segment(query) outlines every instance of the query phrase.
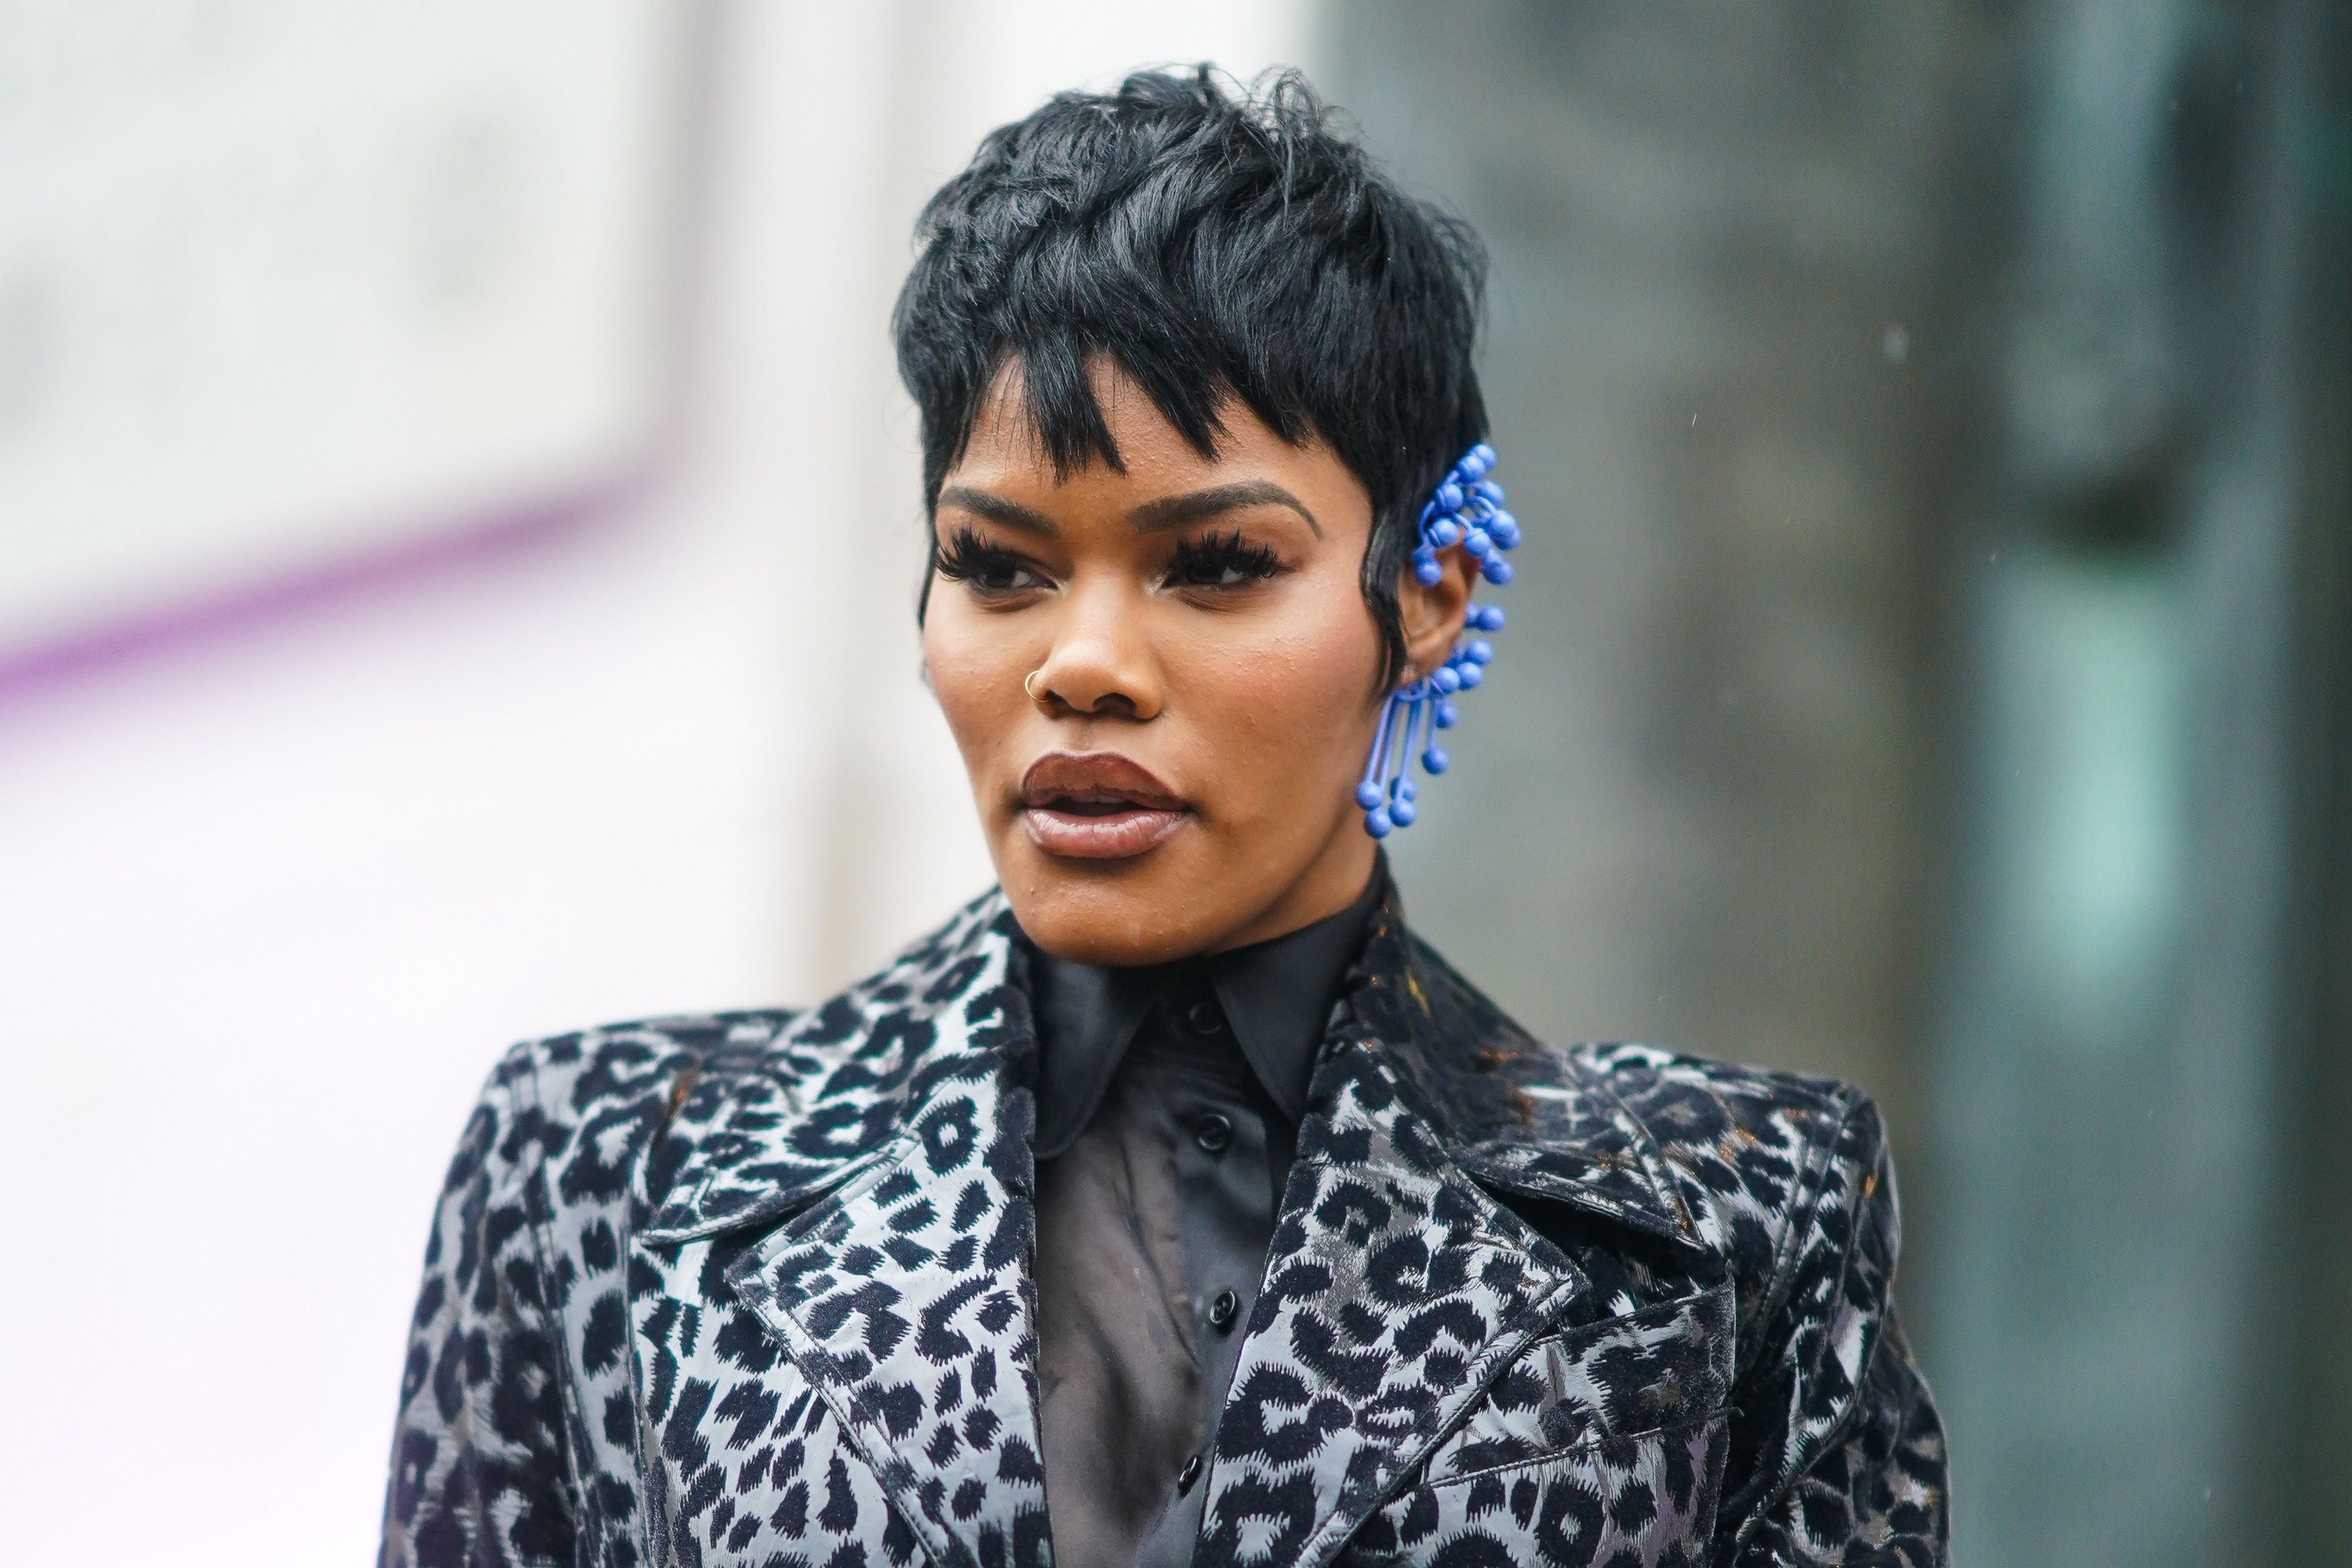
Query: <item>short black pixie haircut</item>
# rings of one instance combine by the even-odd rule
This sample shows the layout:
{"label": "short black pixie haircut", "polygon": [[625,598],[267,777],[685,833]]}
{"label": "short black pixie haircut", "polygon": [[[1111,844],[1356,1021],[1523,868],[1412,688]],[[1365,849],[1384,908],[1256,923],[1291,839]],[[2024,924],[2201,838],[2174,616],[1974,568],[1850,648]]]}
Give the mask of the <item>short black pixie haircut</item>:
{"label": "short black pixie haircut", "polygon": [[1065,475],[1093,459],[1121,465],[1087,375],[1089,360],[1108,355],[1199,452],[1214,456],[1218,406],[1230,395],[1294,445],[1320,439],[1367,489],[1374,520],[1360,580],[1384,646],[1381,685],[1393,682],[1404,657],[1396,586],[1414,546],[1420,508],[1445,471],[1487,432],[1473,358],[1485,279],[1485,253],[1467,225],[1406,193],[1374,163],[1299,74],[1283,71],[1246,89],[1207,67],[1133,74],[1111,93],[1066,92],[984,138],[970,165],[932,196],[917,224],[918,257],[893,311],[898,369],[921,413],[926,513],[933,517],[945,476],[961,457],[1000,369],[1019,362],[1030,416],[1044,451]]}

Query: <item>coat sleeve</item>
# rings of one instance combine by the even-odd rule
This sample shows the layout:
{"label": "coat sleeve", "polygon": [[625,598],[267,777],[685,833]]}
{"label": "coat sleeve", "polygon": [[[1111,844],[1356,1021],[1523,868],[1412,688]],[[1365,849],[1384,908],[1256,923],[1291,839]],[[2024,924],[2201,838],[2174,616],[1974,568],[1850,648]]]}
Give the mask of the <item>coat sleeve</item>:
{"label": "coat sleeve", "polygon": [[519,1048],[493,1074],[466,1128],[435,1213],[401,1386],[380,1552],[381,1568],[458,1568],[572,1563],[575,1533],[556,1343],[551,1329],[538,1240],[546,1197],[541,1152],[545,1131],[530,1103],[531,1069],[527,1051]]}
{"label": "coat sleeve", "polygon": [[1775,1565],[1869,1565],[1873,1568],[1945,1568],[1949,1562],[1948,1469],[1941,1425],[1901,1330],[1891,1293],[1900,1234],[1894,1176],[1877,1109],[1859,1097],[1840,1125],[1820,1179],[1801,1203],[1800,1228],[1757,1354],[1736,1393],[1733,1445],[1717,1561],[1738,1568]]}

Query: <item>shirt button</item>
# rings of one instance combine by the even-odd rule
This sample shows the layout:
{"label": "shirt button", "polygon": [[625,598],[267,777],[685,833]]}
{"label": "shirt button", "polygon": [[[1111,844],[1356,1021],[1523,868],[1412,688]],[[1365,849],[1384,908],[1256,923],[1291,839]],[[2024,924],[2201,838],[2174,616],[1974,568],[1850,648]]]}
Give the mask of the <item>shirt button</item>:
{"label": "shirt button", "polygon": [[1199,1478],[1202,1466],[1202,1462],[1200,1454],[1196,1453],[1188,1458],[1181,1469],[1178,1479],[1178,1492],[1180,1496],[1187,1495]]}
{"label": "shirt button", "polygon": [[1216,1003],[1206,999],[1194,1001],[1185,1011],[1184,1020],[1188,1028],[1194,1033],[1205,1036],[1218,1033],[1223,1025]]}
{"label": "shirt button", "polygon": [[1230,1145],[1234,1130],[1232,1120],[1221,1113],[1212,1111],[1200,1117],[1195,1128],[1195,1142],[1202,1150],[1212,1155],[1221,1154]]}
{"label": "shirt button", "polygon": [[1227,1289],[1220,1292],[1212,1302],[1208,1314],[1208,1321],[1213,1327],[1221,1331],[1228,1329],[1234,1321],[1238,1309],[1238,1298],[1234,1291]]}

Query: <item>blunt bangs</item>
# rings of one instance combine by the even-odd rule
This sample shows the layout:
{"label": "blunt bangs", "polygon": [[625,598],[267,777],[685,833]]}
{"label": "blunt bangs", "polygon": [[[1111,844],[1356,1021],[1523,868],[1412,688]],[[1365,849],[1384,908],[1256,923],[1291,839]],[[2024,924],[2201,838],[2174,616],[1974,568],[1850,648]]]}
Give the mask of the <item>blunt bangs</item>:
{"label": "blunt bangs", "polygon": [[898,369],[920,412],[927,513],[965,447],[1000,373],[1018,365],[1026,416],[1042,450],[1064,476],[1093,461],[1121,466],[1087,371],[1106,357],[1134,382],[1196,451],[1215,457],[1219,407],[1236,401],[1294,445],[1319,440],[1355,475],[1373,501],[1373,530],[1361,580],[1384,644],[1383,685],[1403,659],[1396,594],[1423,499],[1447,467],[1487,432],[1473,359],[1486,266],[1468,225],[1407,194],[1380,170],[1297,72],[1278,73],[1245,89],[1204,67],[1134,74],[1109,94],[1065,93],[983,139],[971,164],[933,195],[917,225],[917,258],[893,313]]}

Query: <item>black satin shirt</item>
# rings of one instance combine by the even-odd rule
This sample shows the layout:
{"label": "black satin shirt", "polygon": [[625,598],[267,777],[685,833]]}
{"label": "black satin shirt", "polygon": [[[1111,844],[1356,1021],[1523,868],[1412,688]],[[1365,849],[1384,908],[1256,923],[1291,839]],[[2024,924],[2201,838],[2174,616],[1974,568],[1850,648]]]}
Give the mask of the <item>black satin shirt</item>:
{"label": "black satin shirt", "polygon": [[1189,1563],[1204,1489],[1198,1485],[1262,1275],[1328,1012],[1386,886],[1383,866],[1349,909],[1272,941],[1168,967],[1119,969],[1070,963],[1033,949],[1029,972],[1039,1040],[1036,1153],[1040,1434],[1056,1561],[1079,1564]]}

